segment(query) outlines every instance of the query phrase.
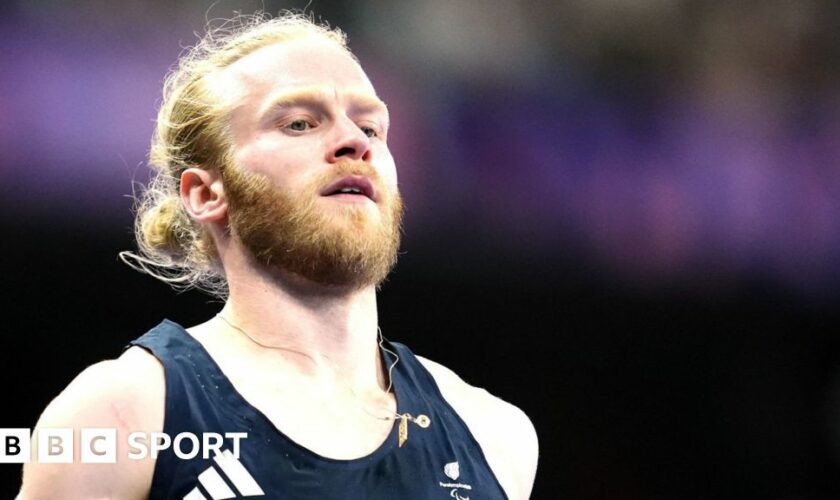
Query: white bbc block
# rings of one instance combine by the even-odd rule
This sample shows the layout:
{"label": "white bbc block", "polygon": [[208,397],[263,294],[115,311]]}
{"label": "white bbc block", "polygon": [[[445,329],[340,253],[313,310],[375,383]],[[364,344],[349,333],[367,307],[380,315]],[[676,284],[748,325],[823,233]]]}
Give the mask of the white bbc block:
{"label": "white bbc block", "polygon": [[0,463],[29,463],[31,458],[31,442],[30,429],[26,428],[4,428],[0,430]]}
{"label": "white bbc block", "polygon": [[117,444],[115,428],[82,428],[80,434],[80,458],[82,463],[116,463]]}
{"label": "white bbc block", "polygon": [[74,458],[73,453],[73,428],[42,428],[38,430],[37,450],[38,448],[37,460],[41,463],[72,463]]}

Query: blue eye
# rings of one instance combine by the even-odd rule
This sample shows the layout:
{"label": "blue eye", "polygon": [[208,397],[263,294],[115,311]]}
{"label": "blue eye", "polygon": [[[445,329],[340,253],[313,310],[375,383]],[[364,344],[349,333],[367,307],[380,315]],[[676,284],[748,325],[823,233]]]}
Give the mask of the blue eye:
{"label": "blue eye", "polygon": [[294,131],[304,131],[310,128],[310,124],[305,120],[299,119],[301,120],[296,120],[292,122],[288,125],[288,128]]}
{"label": "blue eye", "polygon": [[378,136],[378,134],[374,128],[363,126],[360,128],[366,136],[370,138]]}

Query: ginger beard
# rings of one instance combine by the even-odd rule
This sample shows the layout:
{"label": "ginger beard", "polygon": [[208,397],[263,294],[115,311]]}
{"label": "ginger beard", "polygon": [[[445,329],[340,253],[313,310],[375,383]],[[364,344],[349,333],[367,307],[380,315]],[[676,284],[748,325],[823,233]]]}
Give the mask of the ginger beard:
{"label": "ginger beard", "polygon": [[[403,206],[399,191],[385,188],[374,169],[368,163],[357,161],[338,162],[334,169],[316,178],[300,191],[293,193],[276,186],[265,176],[246,171],[233,164],[223,169],[223,180],[229,207],[229,224],[233,234],[252,255],[259,264],[267,268],[290,272],[321,285],[360,288],[381,283],[396,263],[399,245]],[[339,204],[336,210],[329,210],[319,202],[320,190],[332,181],[350,175],[363,175],[370,179],[379,197],[378,214],[371,214],[370,207]]]}

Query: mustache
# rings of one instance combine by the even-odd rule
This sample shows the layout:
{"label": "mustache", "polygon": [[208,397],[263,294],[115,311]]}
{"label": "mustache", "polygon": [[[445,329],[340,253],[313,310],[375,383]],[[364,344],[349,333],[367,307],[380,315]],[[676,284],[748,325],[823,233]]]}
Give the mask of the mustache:
{"label": "mustache", "polygon": [[380,175],[370,163],[358,160],[348,160],[337,161],[332,168],[324,172],[315,179],[311,185],[312,188],[320,191],[321,188],[339,179],[349,176],[363,176],[368,178],[377,192],[384,193],[387,191],[382,182]]}
{"label": "mustache", "polygon": [[379,176],[378,173],[372,165],[366,162],[358,160],[343,160],[336,163],[333,169],[329,172],[324,174],[330,176],[330,178],[341,177],[349,175],[356,175],[365,176],[370,178],[379,180]]}

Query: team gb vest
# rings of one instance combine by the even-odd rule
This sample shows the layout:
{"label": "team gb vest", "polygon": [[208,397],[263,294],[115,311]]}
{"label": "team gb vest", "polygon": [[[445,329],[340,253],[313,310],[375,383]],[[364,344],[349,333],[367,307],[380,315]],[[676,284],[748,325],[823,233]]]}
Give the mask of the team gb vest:
{"label": "team gb vest", "polygon": [[[164,433],[171,438],[183,433],[202,434],[248,433],[235,443],[228,439],[209,457],[200,452],[193,457],[177,456],[172,446],[158,454],[150,495],[150,499],[180,499],[191,500],[240,498],[345,500],[426,499],[496,500],[507,498],[490,468],[480,447],[462,420],[442,396],[433,378],[406,346],[385,341],[384,345],[400,357],[391,375],[400,414],[427,415],[431,423],[426,429],[410,424],[410,436],[402,447],[398,446],[399,425],[397,421],[383,444],[368,456],[351,460],[325,458],[294,442],[273,425],[269,419],[241,396],[202,345],[177,323],[165,321],[128,345],[148,349],[162,364],[165,371],[165,406]],[[394,360],[386,351],[386,361],[389,365]]]}

